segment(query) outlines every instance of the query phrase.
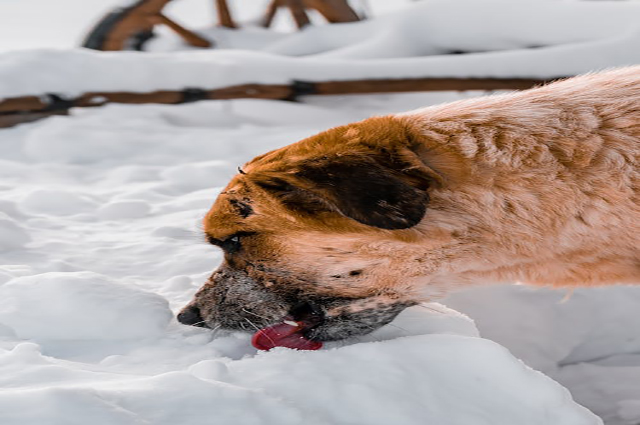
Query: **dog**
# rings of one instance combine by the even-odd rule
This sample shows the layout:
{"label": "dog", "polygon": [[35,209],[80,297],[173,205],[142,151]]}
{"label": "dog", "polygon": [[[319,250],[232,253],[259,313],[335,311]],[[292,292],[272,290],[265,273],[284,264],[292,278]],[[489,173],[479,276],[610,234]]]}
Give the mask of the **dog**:
{"label": "dog", "polygon": [[640,282],[640,169],[640,66],[571,78],[528,90],[465,100],[394,115],[377,117],[338,127],[260,156],[245,164],[220,194],[203,221],[207,240],[224,251],[224,261],[177,317],[183,324],[244,330],[268,326],[288,317],[305,324],[302,333],[312,341],[330,341],[365,334],[387,323],[408,306],[441,298],[451,291],[488,282],[517,282],[563,287]]}

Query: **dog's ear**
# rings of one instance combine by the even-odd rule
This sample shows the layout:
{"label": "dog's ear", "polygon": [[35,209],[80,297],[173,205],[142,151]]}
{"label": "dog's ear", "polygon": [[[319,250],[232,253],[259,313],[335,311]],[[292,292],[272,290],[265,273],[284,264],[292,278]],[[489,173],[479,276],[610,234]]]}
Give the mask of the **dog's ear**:
{"label": "dog's ear", "polygon": [[309,164],[300,170],[296,175],[306,183],[310,182],[324,198],[342,214],[361,223],[384,229],[403,229],[415,226],[421,221],[426,211],[429,197],[425,187],[419,188],[412,185],[409,176],[367,157],[339,157],[320,161],[315,164]]}
{"label": "dog's ear", "polygon": [[378,158],[362,155],[345,155],[331,158],[327,157],[312,160],[300,165],[290,181],[280,178],[272,178],[257,184],[278,197],[285,206],[299,212],[317,213],[323,211],[333,211],[364,224],[384,229],[404,229],[412,227],[419,223],[425,214],[429,200],[427,191],[431,179],[416,168],[393,160],[387,154]]}
{"label": "dog's ear", "polygon": [[289,182],[287,179],[275,176],[261,176],[253,182],[275,197],[287,208],[298,213],[313,213],[326,212],[335,210],[324,199],[312,191],[300,187]]}

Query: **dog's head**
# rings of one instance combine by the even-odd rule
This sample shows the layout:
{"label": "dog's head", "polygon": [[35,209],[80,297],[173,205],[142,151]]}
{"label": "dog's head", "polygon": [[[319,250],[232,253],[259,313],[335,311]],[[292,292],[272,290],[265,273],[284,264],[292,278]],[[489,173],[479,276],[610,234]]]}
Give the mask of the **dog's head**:
{"label": "dog's head", "polygon": [[[274,323],[288,316],[307,324],[306,337],[316,340],[334,340],[369,332],[389,322],[403,309],[422,300],[411,283],[415,279],[419,261],[424,261],[424,250],[430,247],[423,240],[425,228],[420,228],[430,203],[429,191],[439,184],[440,176],[424,163],[418,155],[419,147],[405,124],[397,118],[381,117],[334,129],[256,158],[244,166],[219,196],[203,221],[208,242],[224,250],[225,260],[179,315],[180,322],[216,328],[254,330]],[[429,242],[434,246],[443,242],[436,237]]]}

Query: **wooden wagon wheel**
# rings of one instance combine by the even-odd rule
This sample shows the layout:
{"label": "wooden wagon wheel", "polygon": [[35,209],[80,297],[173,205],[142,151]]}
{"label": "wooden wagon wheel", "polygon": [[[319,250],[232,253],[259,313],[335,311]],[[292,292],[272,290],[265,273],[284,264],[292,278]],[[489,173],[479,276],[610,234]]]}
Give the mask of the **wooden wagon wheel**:
{"label": "wooden wagon wheel", "polygon": [[[146,41],[153,37],[153,28],[157,25],[165,25],[174,31],[186,42],[191,46],[207,48],[213,47],[213,42],[204,38],[174,21],[161,12],[170,0],[139,0],[130,6],[116,9],[105,16],[95,25],[83,41],[82,46],[88,48],[106,51],[132,49],[141,51]],[[281,8],[289,9],[298,27],[301,28],[311,23],[306,13],[306,9],[315,9],[330,22],[351,22],[359,20],[358,16],[348,4],[348,0],[271,0],[261,24],[266,27],[270,26],[277,11]],[[237,28],[233,19],[226,0],[215,0],[219,25],[230,28]]]}

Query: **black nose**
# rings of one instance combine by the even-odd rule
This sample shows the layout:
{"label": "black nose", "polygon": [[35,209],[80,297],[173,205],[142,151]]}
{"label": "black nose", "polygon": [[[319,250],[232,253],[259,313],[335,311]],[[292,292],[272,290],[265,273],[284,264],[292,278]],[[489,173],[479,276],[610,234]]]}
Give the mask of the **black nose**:
{"label": "black nose", "polygon": [[200,314],[200,310],[194,306],[188,306],[183,309],[177,316],[177,320],[182,324],[201,327],[205,326],[204,322]]}

